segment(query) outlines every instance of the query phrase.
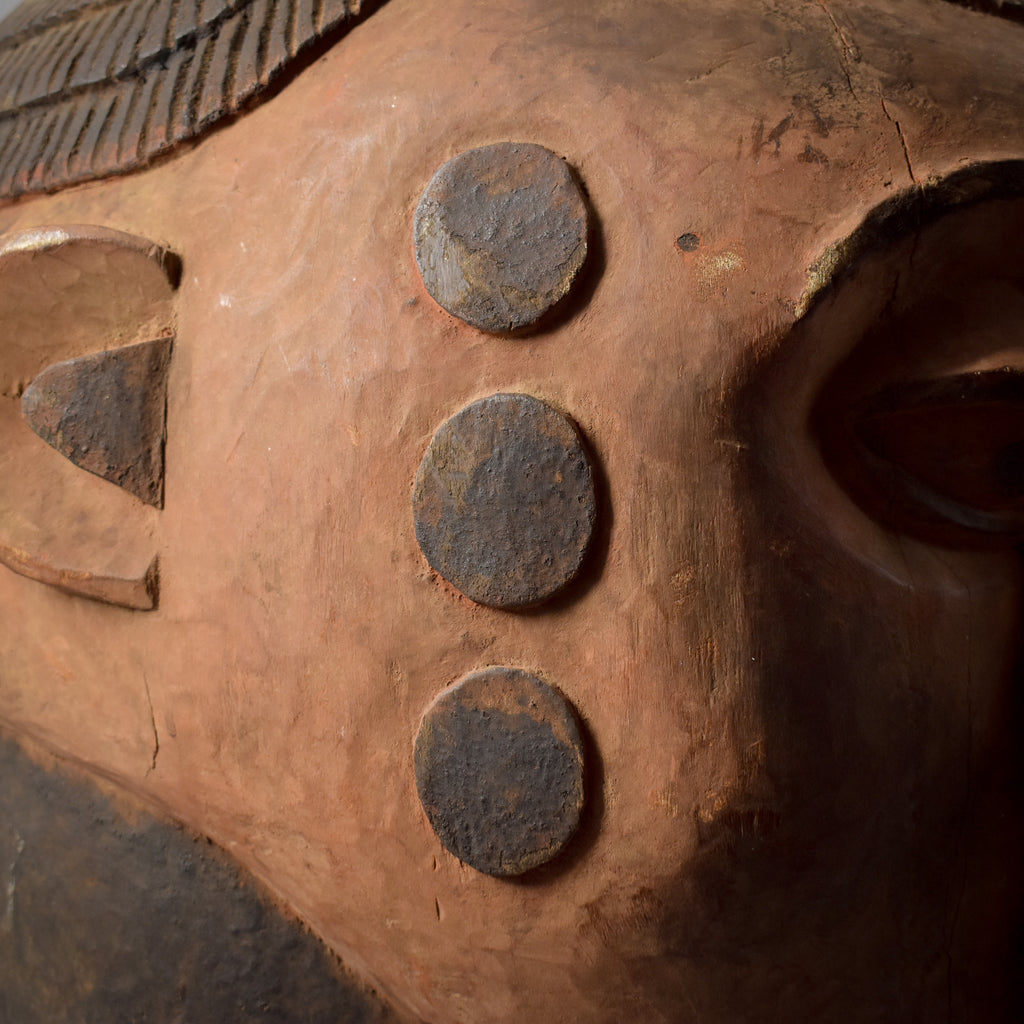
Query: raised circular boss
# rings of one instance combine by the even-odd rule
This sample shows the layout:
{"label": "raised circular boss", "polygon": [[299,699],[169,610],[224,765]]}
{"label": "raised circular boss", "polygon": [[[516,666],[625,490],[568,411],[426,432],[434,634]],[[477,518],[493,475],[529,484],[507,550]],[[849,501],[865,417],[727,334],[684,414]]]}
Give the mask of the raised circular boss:
{"label": "raised circular boss", "polygon": [[473,402],[442,425],[435,434],[418,469],[412,502],[417,540],[430,566],[472,600],[492,607],[519,608],[546,600],[577,576],[594,531],[596,508],[593,472],[578,431],[567,417],[533,396],[501,393]]}
{"label": "raised circular boss", "polygon": [[571,707],[556,690],[524,671],[502,666],[471,674],[439,696],[426,711],[417,736],[414,755],[417,792],[431,825],[446,849],[478,871],[495,876],[519,875],[552,859],[565,847],[578,828],[584,802],[584,760],[582,739]]}
{"label": "raised circular boss", "polygon": [[583,196],[566,162],[543,146],[529,143],[505,142],[466,151],[443,164],[427,186],[416,209],[414,231],[415,255],[425,287],[439,305],[468,324],[490,333],[510,332],[530,326],[567,294],[587,256],[587,213]]}

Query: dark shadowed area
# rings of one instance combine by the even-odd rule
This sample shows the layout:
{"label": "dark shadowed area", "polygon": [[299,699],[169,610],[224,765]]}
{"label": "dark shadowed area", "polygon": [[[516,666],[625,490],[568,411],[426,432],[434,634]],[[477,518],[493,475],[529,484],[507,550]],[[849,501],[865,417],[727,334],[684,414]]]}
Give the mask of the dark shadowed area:
{"label": "dark shadowed area", "polygon": [[8,739],[0,737],[0,1021],[22,1024],[128,1021],[249,1022],[322,1022],[326,1024],[381,1024],[394,1018],[377,997],[358,986],[321,942],[262,896],[213,845],[141,812],[130,821],[94,786],[36,766]]}

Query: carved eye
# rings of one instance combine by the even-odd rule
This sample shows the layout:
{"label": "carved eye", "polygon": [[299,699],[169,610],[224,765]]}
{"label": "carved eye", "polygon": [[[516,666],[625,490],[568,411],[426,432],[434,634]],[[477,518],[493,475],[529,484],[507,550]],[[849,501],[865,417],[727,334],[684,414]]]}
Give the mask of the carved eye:
{"label": "carved eye", "polygon": [[25,576],[75,594],[137,609],[153,608],[156,597],[154,530],[156,511],[163,503],[163,457],[167,370],[172,340],[172,302],[179,271],[177,259],[150,242],[104,228],[35,229],[0,240],[0,543],[0,563]]}
{"label": "carved eye", "polygon": [[[963,197],[967,175],[958,179],[869,225],[864,252],[834,281],[808,317],[812,337],[825,346],[838,335],[848,339],[847,355],[830,370],[810,417],[825,462],[837,480],[871,517],[894,529],[950,546],[1007,545],[1024,540],[1024,199],[997,195],[977,202],[978,185],[967,203],[942,204]],[[1006,188],[1018,190],[1020,166],[1000,164]],[[993,191],[991,176],[981,183]]]}
{"label": "carved eye", "polygon": [[898,385],[883,392],[856,413],[852,427],[864,467],[870,470],[877,486],[889,499],[891,516],[898,521],[914,522],[940,530],[955,527],[1018,539],[1024,537],[1024,372],[1008,368]]}

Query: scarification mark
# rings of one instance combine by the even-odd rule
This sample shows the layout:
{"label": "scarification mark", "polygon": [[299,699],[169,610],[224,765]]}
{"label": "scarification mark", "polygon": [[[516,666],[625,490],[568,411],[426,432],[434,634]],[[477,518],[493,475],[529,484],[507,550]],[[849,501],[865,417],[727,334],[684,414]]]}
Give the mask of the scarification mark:
{"label": "scarification mark", "polygon": [[195,33],[199,26],[197,6],[196,0],[183,0],[176,12],[173,27],[171,31],[171,38],[176,45]]}
{"label": "scarification mark", "polygon": [[26,126],[23,132],[16,140],[16,145],[12,147],[12,157],[4,166],[4,176],[5,182],[13,182],[17,174],[18,168],[22,166],[27,158],[27,154],[31,153],[34,140],[41,128],[38,121],[33,124]]}
{"label": "scarification mark", "polygon": [[215,48],[215,40],[210,37],[203,41],[202,51],[197,51],[196,57],[193,62],[194,74],[188,88],[189,101],[187,108],[187,124],[190,132],[198,129],[200,104],[204,90]]}
{"label": "scarification mark", "polygon": [[230,36],[230,44],[226,58],[226,66],[223,84],[223,95],[222,104],[224,109],[236,110],[239,91],[236,87],[236,78],[238,71],[240,55],[247,36],[250,22],[250,8],[246,8],[238,18],[238,26]]}
{"label": "scarification mark", "polygon": [[147,119],[138,143],[136,158],[148,157],[158,152],[170,143],[170,126],[177,116],[179,107],[179,97],[183,76],[187,71],[189,51],[178,51],[169,58],[168,66],[153,94],[147,114]]}
{"label": "scarification mark", "polygon": [[103,29],[89,48],[87,59],[83,61],[75,80],[68,80],[64,91],[69,92],[76,89],[100,87],[118,73],[122,67],[116,60],[134,23],[135,10],[131,7],[114,8]]}
{"label": "scarification mark", "polygon": [[[121,21],[127,17],[129,12],[124,8],[113,8],[101,30],[97,33],[95,46],[90,47],[88,59],[81,61],[76,73],[67,75],[64,84],[70,90],[101,82],[108,76],[115,52],[120,41],[122,28]],[[50,92],[57,92],[61,89],[55,83],[51,83]]]}
{"label": "scarification mark", "polygon": [[908,173],[913,185],[920,188],[921,184],[915,173],[913,166],[907,141],[899,120],[892,116],[887,106],[884,96],[879,94],[882,108],[886,117],[894,126],[898,135],[904,156]]}
{"label": "scarification mark", "polygon": [[835,35],[838,41],[840,54],[840,64],[850,92],[853,97],[858,98],[853,83],[850,67],[851,62],[858,62],[860,58],[859,50],[855,43],[847,37],[842,28],[826,4],[824,0],[818,0],[819,5],[830,21]]}
{"label": "scarification mark", "polygon": [[171,0],[165,26],[165,33],[163,43],[164,47],[169,50],[174,48],[176,43],[176,38],[175,27],[178,21],[179,13],[183,0]]}
{"label": "scarification mark", "polygon": [[187,69],[177,96],[177,111],[168,123],[168,135],[173,142],[187,137],[194,132],[195,116],[199,98],[196,83],[203,73],[203,64],[208,48],[208,40],[203,40],[187,63]]}
{"label": "scarification mark", "polygon": [[228,85],[234,42],[235,30],[238,22],[237,18],[222,28],[218,35],[210,66],[203,97],[200,105],[199,124],[203,125],[220,116],[226,104],[228,95]]}
{"label": "scarification mark", "polygon": [[[236,105],[257,86],[259,57],[262,32],[267,21],[267,0],[256,0],[245,21],[242,39],[237,53],[234,71],[232,75],[233,91],[233,101]],[[238,79],[239,71],[242,77]]]}
{"label": "scarification mark", "polygon": [[114,124],[105,128],[104,137],[108,139],[108,144],[114,148],[111,159],[115,160],[123,155],[126,144],[120,140],[130,134],[130,127],[136,115],[136,109],[142,98],[142,90],[138,88],[132,88],[126,103],[122,103]]}
{"label": "scarification mark", "polygon": [[4,50],[0,49],[0,103],[6,106],[14,102],[14,94],[17,84],[20,80],[20,74],[26,58],[26,50],[31,49],[36,40],[29,40],[24,43]]}
{"label": "scarification mark", "polygon": [[285,30],[285,40],[287,51],[289,57],[293,56],[296,52],[297,46],[296,34],[298,21],[298,15],[300,0],[289,0],[288,9],[288,18]]}
{"label": "scarification mark", "polygon": [[139,90],[134,88],[126,97],[123,91],[113,94],[112,102],[101,128],[91,147],[89,161],[92,171],[102,173],[116,165],[117,145],[123,119],[127,117],[135,100],[137,99]]}
{"label": "scarification mark", "polygon": [[83,141],[89,129],[95,110],[94,104],[89,103],[80,106],[73,123],[69,131],[69,135],[73,140],[67,154],[67,158],[62,167],[55,172],[61,178],[70,177],[74,166],[77,162]]}
{"label": "scarification mark", "polygon": [[272,28],[276,20],[278,0],[265,0],[265,13],[261,21],[255,65],[255,76],[259,82],[265,81],[265,74],[267,67],[267,58]]}
{"label": "scarification mark", "polygon": [[45,178],[54,156],[65,137],[69,125],[72,119],[73,109],[68,107],[60,112],[49,141],[43,151],[33,172],[30,185],[41,181]]}
{"label": "scarification mark", "polygon": [[[12,94],[17,91],[18,83],[23,90],[30,79],[34,77],[46,55],[45,39],[37,41],[33,39],[26,42],[15,56],[15,60],[19,56],[20,60],[16,68],[12,69],[9,80],[12,84]],[[70,38],[76,39],[78,30],[71,33]],[[66,42],[67,37],[57,37]],[[23,101],[18,94],[17,102]]]}
{"label": "scarification mark", "polygon": [[[28,105],[45,96],[47,83],[53,72],[55,62],[51,59],[51,55],[46,48],[40,48],[31,68],[26,70],[20,81],[16,99],[17,104],[21,106]],[[61,42],[67,42],[66,36]]]}
{"label": "scarification mark", "polygon": [[50,93],[68,92],[89,87],[101,82],[108,76],[123,28],[123,23],[130,19],[131,13],[127,7],[114,7],[102,17],[95,18],[96,31],[91,34],[87,44],[76,59],[76,68],[68,70],[68,74],[63,82],[51,84]]}
{"label": "scarification mark", "polygon": [[150,766],[146,769],[146,777],[156,768],[158,754],[160,748],[159,739],[151,696],[147,678],[145,672],[143,672],[143,679],[152,730],[153,734],[154,744]]}
{"label": "scarification mark", "polygon": [[301,45],[301,39],[313,31],[314,19],[313,0],[298,0],[298,12],[296,26],[296,35]]}
{"label": "scarification mark", "polygon": [[[50,144],[56,125],[56,112],[45,118],[38,119],[40,126],[32,140],[30,147],[33,152],[39,152]],[[23,190],[27,187],[30,176],[35,169],[31,163],[23,161],[14,178],[14,187]]]}
{"label": "scarification mark", "polygon": [[39,79],[34,85],[34,89],[40,95],[61,88],[66,80],[74,71],[74,63],[69,66],[67,62],[67,55],[75,46],[81,31],[78,26],[67,26],[62,33],[60,44],[54,47],[54,51],[50,60],[41,62]]}
{"label": "scarification mark", "polygon": [[116,97],[109,94],[100,98],[100,102],[93,105],[87,128],[80,137],[73,160],[69,165],[69,173],[72,178],[89,174],[93,155],[95,147],[113,107]]}
{"label": "scarification mark", "polygon": [[131,118],[126,118],[118,140],[119,161],[133,161],[144,151],[153,117],[155,101],[160,97],[156,87],[160,80],[155,76],[150,76],[145,81],[144,87],[136,90],[139,98]]}
{"label": "scarification mark", "polygon": [[13,57],[7,58],[7,63],[2,72],[3,90],[5,102],[13,102],[19,85],[28,69],[35,66],[43,41],[34,39],[27,41],[16,49]]}
{"label": "scarification mark", "polygon": [[155,58],[162,59],[167,52],[166,39],[170,25],[173,20],[173,0],[158,0],[150,9],[145,31],[140,42],[135,55],[140,64],[146,64]]}
{"label": "scarification mark", "polygon": [[[100,26],[96,32],[89,31],[94,25],[87,25],[72,30],[82,45],[76,50],[73,64],[65,61],[57,64],[49,90],[50,95],[76,89],[104,81],[121,40],[124,23],[131,21],[131,8],[111,8],[108,18],[96,18],[94,23]],[[62,76],[62,68],[67,70]]]}
{"label": "scarification mark", "polygon": [[[58,29],[65,24],[79,19],[81,15],[81,7],[68,7],[55,13],[39,12],[37,5],[33,10],[33,5],[26,3],[16,10],[22,17],[22,25],[16,28],[13,22],[13,17],[8,16],[11,27],[10,34],[0,40],[0,54],[6,49],[12,48],[27,38],[38,36],[39,30],[45,26],[46,30]],[[90,5],[90,11],[102,11],[112,6],[128,6],[132,0],[95,0]]]}
{"label": "scarification mark", "polygon": [[192,68],[196,55],[185,52],[175,77],[168,108],[169,112],[164,129],[167,145],[174,141],[174,127],[183,115],[183,107],[187,96],[186,85],[192,72]]}
{"label": "scarification mark", "polygon": [[8,130],[0,140],[0,183],[5,183],[9,180],[8,169],[16,166],[15,159],[19,143],[24,139],[12,130]]}
{"label": "scarification mark", "polygon": [[134,65],[134,59],[146,28],[147,10],[144,5],[140,4],[135,7],[132,18],[126,19],[121,44],[114,62],[114,66],[119,72]]}
{"label": "scarification mark", "polygon": [[293,20],[292,13],[296,0],[276,0],[268,16],[268,26],[264,62],[260,74],[260,84],[265,84],[276,69],[288,60],[288,25]]}
{"label": "scarification mark", "polygon": [[350,16],[354,10],[358,10],[358,5],[351,2],[351,0],[325,0],[325,12],[324,16],[326,25],[335,23],[338,19]]}

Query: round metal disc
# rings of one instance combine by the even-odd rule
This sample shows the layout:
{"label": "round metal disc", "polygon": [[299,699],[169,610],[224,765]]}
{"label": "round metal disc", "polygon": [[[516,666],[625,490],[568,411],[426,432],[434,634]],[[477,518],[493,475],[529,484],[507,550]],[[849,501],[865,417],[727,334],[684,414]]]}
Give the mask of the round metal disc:
{"label": "round metal disc", "polygon": [[507,332],[530,325],[567,293],[587,254],[587,224],[585,203],[566,163],[544,147],[534,144],[506,142],[464,152],[443,165],[428,185],[417,207],[414,232],[416,257],[426,289],[442,307],[469,324],[490,332]]}
{"label": "round metal disc", "polygon": [[474,402],[442,425],[432,440],[417,473],[413,501],[416,537],[430,565],[465,595],[485,605],[512,609],[536,603],[552,595],[577,575],[593,531],[596,507],[592,470],[574,425],[563,415],[536,398],[522,394],[499,394]]}
{"label": "round metal disc", "polygon": [[510,668],[492,668],[469,676],[441,695],[425,713],[416,741],[414,757],[418,794],[431,825],[446,849],[476,870],[495,876],[518,875],[550,860],[563,849],[577,829],[584,802],[582,741],[570,706],[555,690],[525,672]]}

